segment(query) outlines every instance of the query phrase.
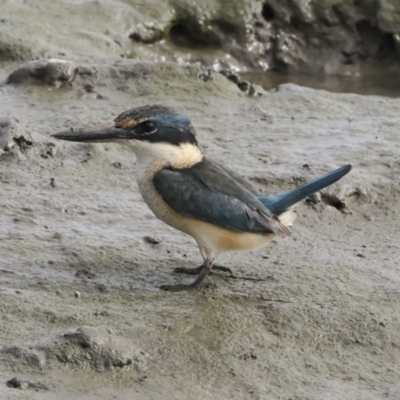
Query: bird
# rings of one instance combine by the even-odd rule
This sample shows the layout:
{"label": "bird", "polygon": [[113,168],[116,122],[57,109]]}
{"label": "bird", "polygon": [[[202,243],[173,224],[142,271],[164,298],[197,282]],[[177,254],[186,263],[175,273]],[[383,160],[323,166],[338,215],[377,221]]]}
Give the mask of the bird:
{"label": "bird", "polygon": [[115,119],[113,125],[100,128],[90,128],[66,131],[54,134],[55,138],[69,141],[94,143],[115,142],[130,147],[136,155],[135,177],[142,198],[157,218],[176,229],[193,237],[196,241],[203,259],[203,264],[196,268],[180,268],[181,271],[197,275],[196,279],[188,284],[163,285],[159,288],[169,291],[180,291],[198,288],[210,285],[204,280],[213,268],[216,259],[221,253],[244,250],[248,251],[266,246],[277,235],[284,237],[288,236],[296,214],[292,212],[295,205],[313,194],[331,185],[349,173],[352,167],[348,164],[308,183],[289,191],[272,195],[261,194],[257,188],[237,172],[219,162],[213,161],[204,155],[198,143],[196,132],[189,118],[184,114],[166,106],[156,104],[137,107],[124,112]]}

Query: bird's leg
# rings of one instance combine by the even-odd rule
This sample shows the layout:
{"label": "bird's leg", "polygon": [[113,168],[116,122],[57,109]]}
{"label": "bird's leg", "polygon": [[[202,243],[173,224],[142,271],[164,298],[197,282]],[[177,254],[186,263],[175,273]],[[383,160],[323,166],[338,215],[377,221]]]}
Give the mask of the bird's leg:
{"label": "bird's leg", "polygon": [[211,271],[215,258],[215,257],[208,254],[204,258],[204,263],[201,267],[200,271],[195,281],[190,284],[164,285],[161,286],[160,289],[171,291],[180,291],[193,289],[198,288],[206,277]]}

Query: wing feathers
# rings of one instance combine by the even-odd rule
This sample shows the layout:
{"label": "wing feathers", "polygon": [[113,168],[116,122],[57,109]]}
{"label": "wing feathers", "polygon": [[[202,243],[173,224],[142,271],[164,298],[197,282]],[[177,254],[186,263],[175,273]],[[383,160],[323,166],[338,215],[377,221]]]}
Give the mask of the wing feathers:
{"label": "wing feathers", "polygon": [[177,212],[183,215],[205,221],[233,231],[257,233],[276,233],[284,236],[290,233],[280,222],[251,192],[232,176],[219,166],[205,159],[192,167],[184,170],[163,169],[156,173],[153,179],[154,187],[168,205]]}

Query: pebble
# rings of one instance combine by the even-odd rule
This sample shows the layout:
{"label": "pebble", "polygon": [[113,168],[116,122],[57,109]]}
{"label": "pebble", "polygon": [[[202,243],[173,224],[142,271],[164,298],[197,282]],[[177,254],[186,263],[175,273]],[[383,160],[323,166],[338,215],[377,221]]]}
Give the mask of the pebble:
{"label": "pebble", "polygon": [[155,245],[159,244],[162,240],[156,237],[152,236],[146,236],[143,238],[145,242],[151,244]]}

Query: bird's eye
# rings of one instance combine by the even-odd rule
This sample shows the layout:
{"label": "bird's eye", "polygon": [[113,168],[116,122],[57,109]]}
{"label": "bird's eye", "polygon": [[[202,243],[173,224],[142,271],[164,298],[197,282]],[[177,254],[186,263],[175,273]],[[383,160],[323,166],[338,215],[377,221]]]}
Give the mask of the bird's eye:
{"label": "bird's eye", "polygon": [[143,122],[140,125],[140,130],[142,134],[149,134],[155,132],[157,129],[156,123],[154,121],[148,120]]}

